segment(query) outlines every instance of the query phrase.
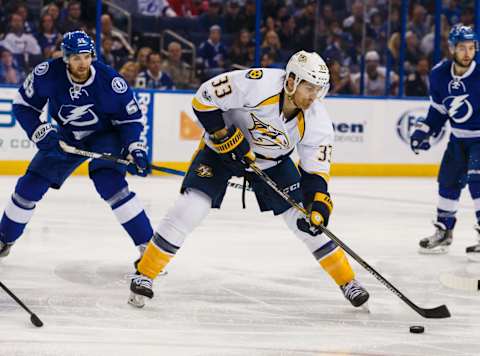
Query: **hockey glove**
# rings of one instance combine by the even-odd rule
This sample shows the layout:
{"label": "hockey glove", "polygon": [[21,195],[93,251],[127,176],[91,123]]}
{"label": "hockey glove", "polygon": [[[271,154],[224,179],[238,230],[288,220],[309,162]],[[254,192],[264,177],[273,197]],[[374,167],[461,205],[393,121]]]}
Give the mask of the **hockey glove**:
{"label": "hockey glove", "polygon": [[133,175],[137,175],[143,177],[147,176],[148,172],[148,162],[147,151],[145,145],[141,142],[137,141],[130,144],[128,148],[129,156],[128,154],[127,158],[133,162],[127,166],[128,172]]}
{"label": "hockey glove", "polygon": [[314,197],[314,200],[311,207],[310,218],[307,222],[307,218],[302,218],[297,220],[297,227],[302,231],[308,233],[313,236],[323,233],[319,228],[320,225],[326,227],[329,221],[329,217],[333,208],[333,204],[328,193],[317,192]]}
{"label": "hockey glove", "polygon": [[63,152],[59,145],[59,137],[58,133],[56,129],[52,124],[48,123],[43,123],[37,127],[33,133],[31,139],[36,145],[39,150],[46,151],[59,152]]}
{"label": "hockey glove", "polygon": [[410,144],[412,151],[416,154],[418,154],[420,150],[428,150],[431,146],[429,142],[429,135],[430,127],[422,122],[417,122],[415,125],[414,130],[410,137]]}
{"label": "hockey glove", "polygon": [[227,129],[220,130],[209,137],[213,143],[213,149],[220,155],[222,159],[234,172],[239,173],[243,172],[246,167],[251,162],[255,161],[255,155],[251,149],[249,143],[245,138],[241,130],[233,126],[232,126]]}

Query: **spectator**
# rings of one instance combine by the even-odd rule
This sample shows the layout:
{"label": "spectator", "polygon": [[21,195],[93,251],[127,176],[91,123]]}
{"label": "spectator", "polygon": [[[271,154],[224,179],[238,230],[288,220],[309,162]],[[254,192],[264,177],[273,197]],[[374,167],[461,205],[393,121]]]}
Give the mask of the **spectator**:
{"label": "spectator", "polygon": [[26,5],[22,4],[21,4],[16,7],[15,13],[22,17],[22,19],[24,23],[24,32],[27,33],[34,33],[35,31],[35,27],[33,23],[28,20],[28,9]]}
{"label": "spectator", "polygon": [[301,15],[296,19],[297,27],[297,42],[299,47],[307,51],[314,51],[314,45],[316,22],[316,0],[309,0],[306,5],[301,12]]}
{"label": "spectator", "polygon": [[473,26],[474,24],[475,11],[474,10],[472,7],[466,7],[462,12],[460,19],[460,21],[463,25],[468,26]]}
{"label": "spectator", "polygon": [[405,50],[405,61],[404,66],[407,73],[412,73],[415,69],[415,67],[421,55],[420,50],[418,45],[418,41],[417,37],[413,31],[407,31],[405,38],[406,47]]}
{"label": "spectator", "polygon": [[[282,17],[281,22],[279,37],[280,41],[283,45],[282,49],[291,52],[295,51],[299,48],[296,42],[297,31],[296,30],[296,23],[294,17],[290,15]],[[290,57],[290,55],[287,56]]]}
{"label": "spectator", "polygon": [[[364,94],[370,96],[381,96],[385,95],[386,73],[386,69],[379,66],[380,57],[376,51],[368,51],[365,56]],[[360,90],[361,82],[361,77],[360,73],[356,73],[352,78],[353,84],[353,92],[357,95],[361,94]],[[398,77],[395,73],[390,73],[390,81],[392,85],[392,92],[398,82]]]}
{"label": "spectator", "polygon": [[67,17],[60,21],[58,26],[61,33],[64,33],[72,31],[79,30],[85,27],[85,25],[81,19],[82,14],[81,7],[81,2],[74,0],[68,2],[67,9]]}
{"label": "spectator", "polygon": [[[138,1],[135,5],[139,6],[135,9],[129,8],[128,11],[138,13],[145,16],[151,16],[160,17],[164,16],[169,17],[176,17],[177,13],[172,9],[168,1],[169,0],[148,0],[144,1]],[[120,5],[124,5],[125,0],[117,1]]]}
{"label": "spectator", "polygon": [[52,16],[46,13],[41,17],[39,28],[39,32],[36,34],[36,38],[41,49],[44,58],[50,58],[52,52],[56,50],[57,45],[62,38],[55,27],[54,21]]}
{"label": "spectator", "polygon": [[461,12],[461,7],[458,0],[449,0],[447,6],[443,8],[442,12],[445,16],[447,19],[450,26],[460,22]]}
{"label": "spectator", "polygon": [[282,48],[278,34],[274,31],[268,31],[265,35],[264,40],[261,47],[262,51],[262,55],[264,53],[269,53],[274,59],[274,61],[282,61],[282,57],[281,50]]}
{"label": "spectator", "polygon": [[194,17],[199,15],[198,6],[194,5],[196,4],[194,3],[199,1],[189,0],[168,0],[168,2],[171,8],[177,16],[182,17]]}
{"label": "spectator", "polygon": [[235,64],[245,68],[252,66],[254,61],[255,47],[253,41],[252,41],[250,32],[246,29],[242,29],[238,34],[233,44],[231,49],[229,58],[232,64]]}
{"label": "spectator", "polygon": [[169,76],[165,73],[161,71],[161,67],[162,59],[161,54],[157,52],[153,52],[148,55],[147,60],[147,69],[139,73],[136,79],[135,87],[142,88],[155,89],[166,90],[170,90],[174,89],[174,84]]}
{"label": "spectator", "polygon": [[42,11],[43,14],[47,14],[51,16],[55,24],[55,26],[58,26],[59,19],[60,13],[59,7],[54,3],[52,2],[43,8]]}
{"label": "spectator", "polygon": [[101,52],[100,57],[103,62],[111,66],[116,69],[120,68],[121,64],[125,62],[122,58],[116,55],[113,51],[113,42],[112,38],[107,36],[108,37],[102,37],[102,41]]}
{"label": "spectator", "polygon": [[329,94],[332,95],[344,94],[345,95],[353,94],[351,78],[348,68],[340,65],[340,64],[337,60],[329,61],[330,79],[330,87]]}
{"label": "spectator", "polygon": [[277,32],[277,26],[275,21],[273,17],[272,16],[268,16],[265,21],[264,25],[261,29],[261,32],[264,36],[268,31],[273,31]]}
{"label": "spectator", "polygon": [[112,51],[117,53],[116,54],[121,57],[133,57],[134,51],[123,35],[118,31],[113,28],[113,22],[111,16],[108,14],[103,14],[101,17],[101,21],[102,37],[110,37],[113,43],[112,46]]}
{"label": "spectator", "polygon": [[216,25],[223,29],[224,27],[224,19],[221,14],[222,6],[222,0],[210,0],[209,3],[207,12],[199,16],[199,21],[203,29],[207,31]]}
{"label": "spectator", "polygon": [[225,33],[235,33],[244,26],[246,19],[244,14],[240,10],[239,0],[229,0],[226,7],[225,24]]}
{"label": "spectator", "polygon": [[0,53],[0,83],[7,84],[18,84],[22,83],[25,77],[24,72],[19,69],[15,64],[12,54],[7,50],[2,50]]}
{"label": "spectator", "polygon": [[256,4],[255,0],[246,0],[244,9],[243,14],[245,21],[242,27],[244,27],[248,30],[253,33],[255,31],[256,17]]}
{"label": "spectator", "polygon": [[419,4],[415,4],[413,9],[412,18],[407,27],[407,30],[411,31],[415,34],[417,39],[422,39],[429,31],[430,26],[429,21],[427,17],[425,8]]}
{"label": "spectator", "polygon": [[176,89],[191,89],[196,88],[198,84],[194,78],[192,67],[182,60],[182,48],[180,43],[173,41],[168,46],[168,58],[165,59],[162,64],[162,71],[168,74],[172,80],[174,84]]}
{"label": "spectator", "polygon": [[152,51],[153,50],[149,47],[141,47],[137,52],[136,60],[139,65],[139,70],[140,72],[146,70],[147,68],[147,60],[148,56]]}
{"label": "spectator", "polygon": [[203,66],[204,70],[205,79],[207,79],[221,73],[225,70],[225,61],[227,57],[227,53],[226,49],[224,45],[221,41],[221,31],[220,26],[215,25],[210,28],[210,32],[208,40],[202,43],[199,48],[198,53],[198,58],[199,64]]}
{"label": "spectator", "polygon": [[408,75],[405,86],[405,96],[416,96],[421,97],[428,96],[429,90],[429,62],[427,58],[424,57],[419,59],[414,73]]}
{"label": "spectator", "polygon": [[264,68],[273,68],[284,69],[284,64],[282,63],[275,62],[275,58],[273,58],[271,54],[267,52],[268,53],[264,53],[261,58],[260,66]]}
{"label": "spectator", "polygon": [[139,72],[139,65],[136,63],[132,61],[128,61],[123,65],[119,71],[119,72],[125,80],[130,87],[134,87],[136,83],[136,79]]}
{"label": "spectator", "polygon": [[10,16],[10,30],[2,41],[0,41],[0,46],[8,50],[21,65],[21,67],[28,69],[31,65],[35,65],[42,59],[41,54],[41,49],[37,41],[33,35],[24,32],[24,22],[21,16],[15,13]]}

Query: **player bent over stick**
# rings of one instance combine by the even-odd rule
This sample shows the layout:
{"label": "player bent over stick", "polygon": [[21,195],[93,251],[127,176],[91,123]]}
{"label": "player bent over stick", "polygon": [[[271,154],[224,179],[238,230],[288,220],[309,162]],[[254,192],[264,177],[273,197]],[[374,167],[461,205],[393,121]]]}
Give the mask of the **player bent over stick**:
{"label": "player bent over stick", "polygon": [[429,136],[438,134],[448,120],[451,127],[451,133],[447,148],[443,156],[438,176],[438,187],[439,199],[437,209],[437,220],[434,224],[436,230],[433,235],[420,240],[420,253],[429,254],[447,253],[452,240],[461,191],[467,184],[474,204],[477,223],[474,228],[478,239],[476,244],[466,248],[467,257],[474,261],[480,261],[480,106],[477,89],[480,76],[480,68],[476,66],[475,57],[479,47],[477,35],[472,28],[461,24],[453,27],[450,32],[448,39],[453,59],[442,62],[432,69],[430,76],[430,86],[431,104],[426,119],[417,124],[411,136],[411,148],[417,154],[419,150],[426,150],[430,149]]}
{"label": "player bent over stick", "polygon": [[[258,69],[234,71],[220,75],[202,84],[192,102],[193,108],[206,133],[184,179],[179,198],[160,223],[142,258],[132,279],[129,303],[138,307],[144,307],[144,298],[153,298],[152,281],[165,267],[183,244],[186,237],[207,215],[211,208],[220,208],[229,179],[233,176],[246,176],[255,192],[261,211],[273,211],[273,215],[280,215],[288,227],[308,248],[321,265],[340,287],[345,297],[357,308],[368,300],[369,294],[355,279],[354,273],[343,251],[333,242],[320,233],[318,228],[320,224],[327,225],[333,206],[328,190],[331,151],[334,135],[332,123],[324,106],[320,101],[327,93],[329,86],[329,71],[319,54],[300,51],[289,60],[285,71],[276,69]],[[246,169],[248,160],[253,161],[273,179],[281,190],[286,190],[296,201],[301,201],[311,212],[310,222],[254,174]],[[289,156],[296,146],[300,157],[300,164],[298,170]]]}
{"label": "player bent over stick", "polygon": [[[60,139],[72,146],[88,150],[110,153],[114,155],[125,153],[131,155],[135,165],[129,165],[129,172],[145,177],[147,166],[147,156],[145,147],[139,139],[144,127],[141,112],[127,83],[110,67],[95,61],[95,47],[91,38],[84,31],[73,31],[65,34],[62,42],[63,58],[57,59],[39,64],[26,79],[19,91],[13,105],[13,113],[28,136],[38,146],[38,151],[33,158],[24,176],[18,180],[13,194],[8,202],[0,223],[0,258],[8,255],[13,243],[20,237],[33,214],[36,205],[42,198],[49,188],[59,189],[67,178],[86,158],[63,152],[59,145]],[[109,204],[118,220],[142,253],[153,232],[150,222],[141,204],[133,192],[129,191],[128,185],[125,179],[126,166],[107,161],[93,160],[89,164],[89,174],[99,195]],[[50,116],[58,123],[58,128],[41,121],[39,117],[48,100]]]}

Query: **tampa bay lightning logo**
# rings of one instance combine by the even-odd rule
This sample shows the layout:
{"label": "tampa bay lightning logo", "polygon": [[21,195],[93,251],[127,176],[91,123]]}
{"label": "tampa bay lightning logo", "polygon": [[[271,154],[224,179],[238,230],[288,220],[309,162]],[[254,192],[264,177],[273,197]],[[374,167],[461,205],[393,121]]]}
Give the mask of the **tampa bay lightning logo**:
{"label": "tampa bay lightning logo", "polygon": [[78,127],[82,127],[96,124],[99,120],[97,116],[91,108],[94,104],[88,104],[80,106],[70,105],[62,105],[58,113],[58,115],[64,125],[70,125]]}
{"label": "tampa bay lightning logo", "polygon": [[444,99],[442,103],[445,107],[447,109],[448,115],[454,122],[459,123],[463,123],[467,121],[471,117],[473,113],[473,109],[471,103],[467,99],[469,96],[469,94],[462,94],[464,95],[449,96]]}
{"label": "tampa bay lightning logo", "polygon": [[125,93],[128,89],[128,86],[124,79],[120,77],[114,77],[111,84],[113,91],[119,94]]}

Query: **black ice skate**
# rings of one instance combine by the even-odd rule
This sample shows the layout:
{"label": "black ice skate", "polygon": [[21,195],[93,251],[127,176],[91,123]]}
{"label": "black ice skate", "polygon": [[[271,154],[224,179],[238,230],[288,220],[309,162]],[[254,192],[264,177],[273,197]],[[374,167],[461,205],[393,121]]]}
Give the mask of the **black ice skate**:
{"label": "black ice skate", "polygon": [[469,260],[476,262],[480,262],[480,225],[478,224],[474,226],[474,228],[477,233],[477,240],[478,240],[477,244],[470,246],[466,248],[466,253]]}
{"label": "black ice skate", "polygon": [[4,243],[0,241],[0,258],[5,257],[9,254],[10,250],[13,245],[14,244],[10,244]]}
{"label": "black ice skate", "polygon": [[348,283],[341,286],[340,287],[346,299],[355,307],[359,307],[368,301],[369,297],[369,293],[361,286],[359,282],[354,279]]}
{"label": "black ice skate", "polygon": [[145,297],[150,299],[153,298],[154,294],[152,289],[153,285],[153,280],[145,276],[138,273],[138,272],[131,277],[131,282],[130,287],[131,293],[129,298],[128,303],[136,307],[140,308],[144,307],[145,303]]}
{"label": "black ice skate", "polygon": [[435,233],[431,236],[422,239],[419,243],[419,253],[424,254],[444,254],[448,253],[452,240],[453,235],[452,234],[453,230],[446,229],[445,225],[435,221],[434,225],[436,229]]}

